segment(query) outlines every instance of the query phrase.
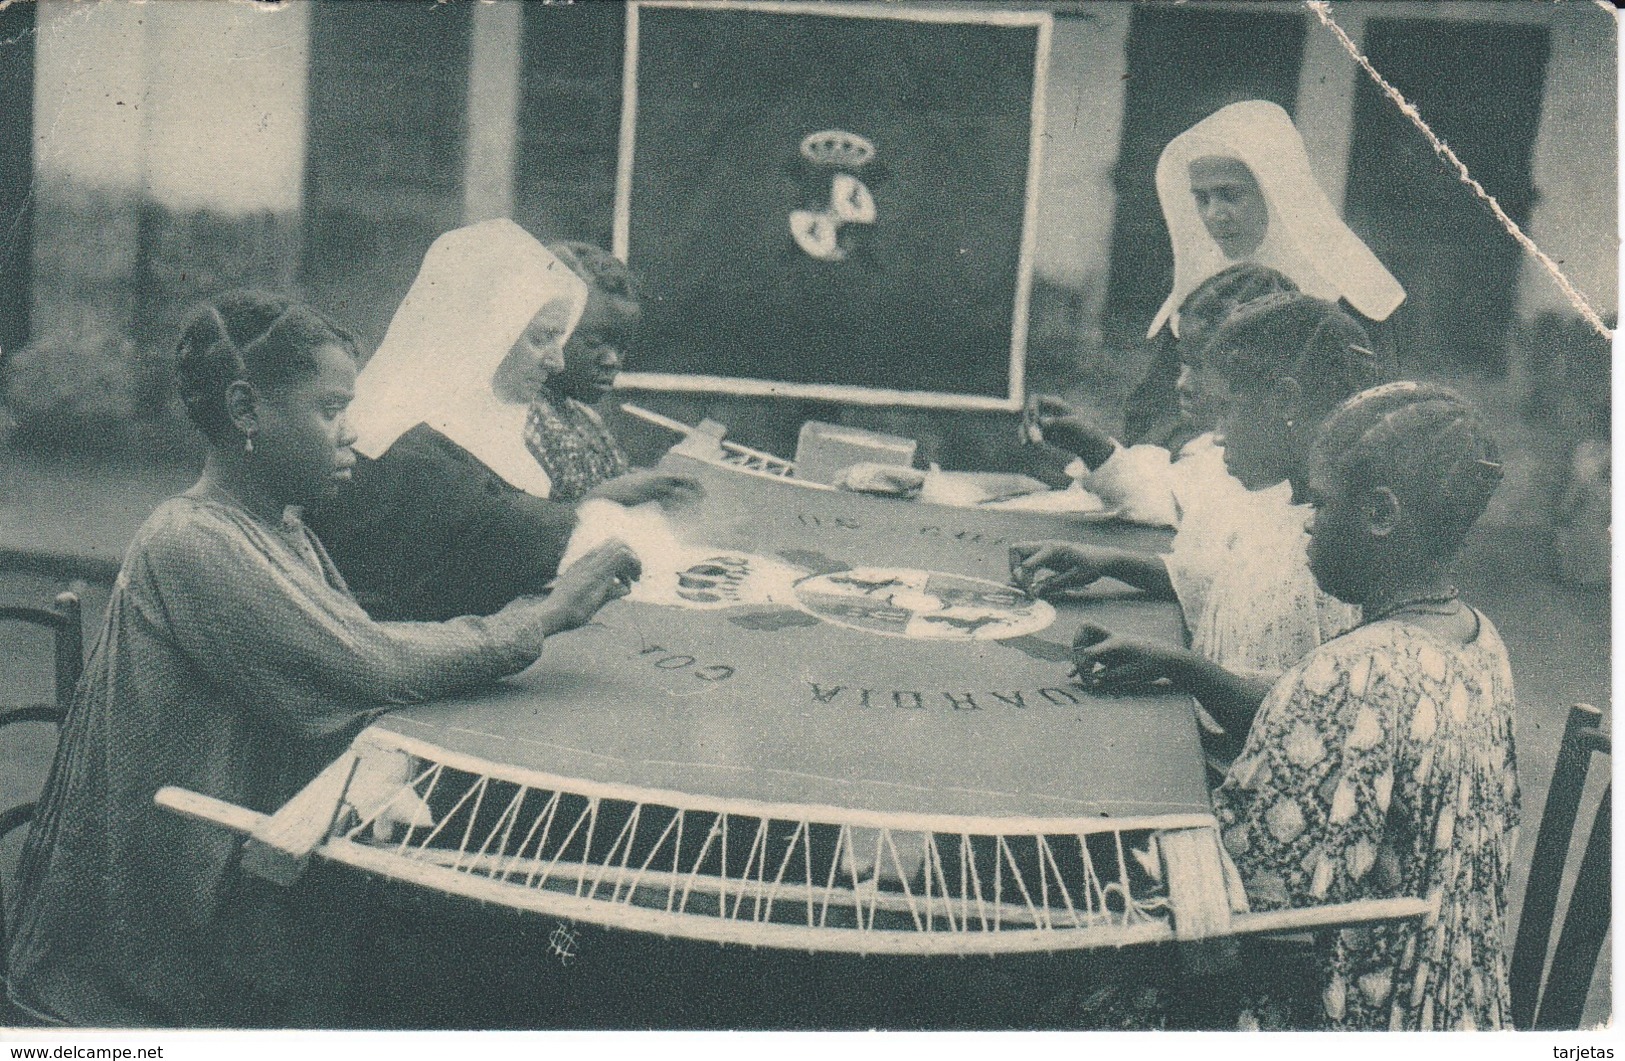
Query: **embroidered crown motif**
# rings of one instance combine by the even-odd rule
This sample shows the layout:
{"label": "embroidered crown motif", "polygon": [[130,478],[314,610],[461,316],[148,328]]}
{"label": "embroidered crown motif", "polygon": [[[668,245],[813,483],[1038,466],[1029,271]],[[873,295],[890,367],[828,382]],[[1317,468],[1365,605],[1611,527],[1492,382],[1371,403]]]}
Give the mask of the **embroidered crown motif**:
{"label": "embroidered crown motif", "polygon": [[827,129],[808,134],[800,143],[800,153],[815,165],[834,168],[854,169],[862,167],[875,157],[876,148],[872,141],[862,135],[838,129]]}

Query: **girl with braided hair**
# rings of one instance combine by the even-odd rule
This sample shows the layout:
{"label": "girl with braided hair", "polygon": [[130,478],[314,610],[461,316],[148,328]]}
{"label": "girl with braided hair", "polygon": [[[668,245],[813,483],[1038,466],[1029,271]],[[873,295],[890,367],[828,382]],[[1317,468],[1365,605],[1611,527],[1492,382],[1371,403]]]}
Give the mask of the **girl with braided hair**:
{"label": "girl with braided hair", "polygon": [[[1028,415],[1030,436],[1076,458],[1068,469],[1082,486],[1130,521],[1161,526],[1177,526],[1180,511],[1195,493],[1221,493],[1234,486],[1213,435],[1216,414],[1200,353],[1211,335],[1239,307],[1267,295],[1296,292],[1293,282],[1277,271],[1247,262],[1230,267],[1204,281],[1182,305],[1183,335],[1172,345],[1171,372],[1166,382],[1177,397],[1173,410],[1154,424],[1125,425],[1127,436],[1139,440],[1124,447],[1063,401],[1044,394],[1031,399]],[[1131,413],[1137,403],[1132,397],[1128,404]]]}
{"label": "girl with braided hair", "polygon": [[356,388],[355,346],[345,332],[308,307],[266,294],[232,293],[205,305],[185,326],[179,346],[180,390],[190,416],[207,440],[207,460],[198,484],[155,509],[130,546],[61,733],[58,751],[21,856],[6,990],[13,1001],[42,1020],[85,1026],[299,1026],[336,1024],[357,924],[353,884],[315,871],[285,890],[240,871],[235,837],[157,808],[157,789],[173,784],[264,813],[274,812],[338,755],[365,724],[391,706],[430,699],[518,672],[537,660],[549,635],[581,625],[639,575],[637,560],[620,542],[608,542],[568,570],[545,599],[521,598],[492,616],[435,623],[380,623],[367,616],[302,518],[303,507],[336,495],[356,464],[347,409]]}
{"label": "girl with braided hair", "polygon": [[1366,346],[1363,328],[1333,303],[1296,294],[1275,294],[1240,306],[1208,340],[1201,360],[1220,413],[1224,463],[1245,490],[1190,493],[1169,555],[1153,556],[1111,547],[1060,542],[1021,543],[1010,550],[1015,582],[1037,595],[1064,592],[1108,576],[1180,604],[1190,638],[1189,650],[1121,637],[1093,624],[1084,624],[1074,645],[1074,661],[1083,682],[1104,691],[1133,689],[1164,681],[1194,696],[1228,736],[1214,732],[1216,754],[1226,758],[1276,678],[1311,650],[1357,623],[1358,611],[1318,591],[1307,567],[1305,468],[1315,425],[1342,400],[1380,380],[1383,368]]}
{"label": "girl with braided hair", "polygon": [[1244,1022],[1337,1028],[1412,1030],[1508,1027],[1509,992],[1503,945],[1506,899],[1520,811],[1513,735],[1514,691],[1506,650],[1490,621],[1457,598],[1449,567],[1502,476],[1495,447],[1469,403],[1441,386],[1399,382],[1357,394],[1330,418],[1314,451],[1307,490],[1315,507],[1308,563],[1321,587],[1364,611],[1363,625],[1316,650],[1286,673],[1258,710],[1241,753],[1213,798],[1224,841],[1254,908],[1276,908],[1397,896],[1423,896],[1437,905],[1424,919],[1334,932],[1316,943],[1317,982],[1312,997],[1295,996],[1276,968],[1239,978],[1248,1005]]}
{"label": "girl with braided hair", "polygon": [[551,499],[573,505],[603,483],[632,471],[628,457],[595,408],[612,390],[640,316],[639,294],[625,263],[595,245],[579,242],[549,244],[547,250],[587,285],[588,295],[578,324],[563,347],[563,369],[547,378],[531,401],[524,429],[525,445],[551,483]]}

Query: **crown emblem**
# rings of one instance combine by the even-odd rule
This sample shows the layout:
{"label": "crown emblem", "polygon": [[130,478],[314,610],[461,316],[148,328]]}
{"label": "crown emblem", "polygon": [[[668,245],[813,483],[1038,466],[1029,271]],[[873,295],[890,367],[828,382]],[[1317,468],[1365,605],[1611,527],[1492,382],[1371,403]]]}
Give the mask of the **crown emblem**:
{"label": "crown emblem", "polygon": [[862,135],[838,129],[829,129],[810,133],[800,142],[800,153],[815,165],[834,168],[855,169],[861,167],[873,159],[876,153],[876,148],[872,141]]}

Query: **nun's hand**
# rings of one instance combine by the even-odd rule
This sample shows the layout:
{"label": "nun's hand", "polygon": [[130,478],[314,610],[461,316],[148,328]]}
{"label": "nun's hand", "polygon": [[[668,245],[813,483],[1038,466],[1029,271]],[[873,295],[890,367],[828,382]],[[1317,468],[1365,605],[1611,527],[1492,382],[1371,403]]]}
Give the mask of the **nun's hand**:
{"label": "nun's hand", "polygon": [[697,500],[703,496],[703,489],[698,480],[689,476],[655,471],[633,471],[602,483],[587,494],[584,499],[604,499],[628,507],[654,501],[669,509]]}
{"label": "nun's hand", "polygon": [[618,539],[611,539],[588,551],[557,578],[550,593],[543,602],[551,616],[544,624],[547,635],[584,626],[607,603],[625,596],[641,575],[641,564],[629,547]]}
{"label": "nun's hand", "polygon": [[1073,642],[1073,662],[1078,682],[1090,690],[1111,693],[1151,692],[1157,686],[1180,686],[1188,654],[1186,650],[1154,642],[1120,636],[1094,623],[1084,623]]}

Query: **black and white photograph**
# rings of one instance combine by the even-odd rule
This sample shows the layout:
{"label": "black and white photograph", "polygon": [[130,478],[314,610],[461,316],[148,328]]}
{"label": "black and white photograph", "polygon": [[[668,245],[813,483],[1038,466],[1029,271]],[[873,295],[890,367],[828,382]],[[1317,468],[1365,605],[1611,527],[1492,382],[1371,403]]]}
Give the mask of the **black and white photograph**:
{"label": "black and white photograph", "polygon": [[[633,1051],[633,1039],[562,1040],[556,1033],[793,1031],[795,1038],[706,1037],[718,1050],[847,1049],[844,1032],[1043,1032],[1051,1049],[1145,1049],[1159,1040],[1091,1033],[1206,1032],[1191,1048],[1304,1053],[1348,1039],[1245,1032],[1522,1031],[1483,1042],[1563,1059],[1611,1038],[1611,372],[1619,293],[1619,39],[1611,4],[1573,0],[0,0],[0,1039],[92,1057],[215,1056],[215,1051]],[[989,1037],[869,1038],[853,1049],[999,1049]],[[432,1031],[530,1036],[348,1038],[327,1033]],[[1354,1049],[1430,1052],[1432,1040],[1384,1036]]]}

